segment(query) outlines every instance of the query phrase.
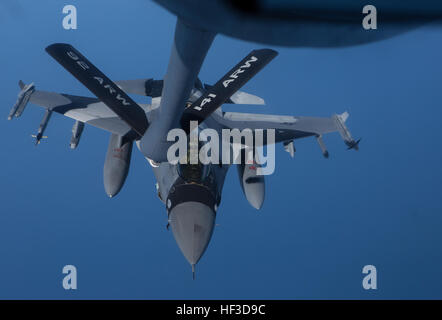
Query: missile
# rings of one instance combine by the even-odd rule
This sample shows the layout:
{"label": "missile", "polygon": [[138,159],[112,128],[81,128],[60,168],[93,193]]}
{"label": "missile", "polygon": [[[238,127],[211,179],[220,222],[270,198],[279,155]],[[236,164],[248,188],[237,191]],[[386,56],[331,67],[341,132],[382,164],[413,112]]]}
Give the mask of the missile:
{"label": "missile", "polygon": [[123,142],[123,137],[113,133],[110,138],[103,171],[104,186],[106,193],[109,197],[115,196],[121,189],[126,179],[129,170],[133,143],[132,141]]}
{"label": "missile", "polygon": [[33,83],[32,83],[28,85],[24,85],[24,83],[20,81],[19,84],[22,89],[18,95],[17,101],[11,110],[8,116],[8,120],[12,120],[13,117],[20,117],[23,112],[29,101],[32,94],[35,90],[35,87]]}
{"label": "missile", "polygon": [[70,142],[70,147],[71,149],[75,149],[78,145],[83,131],[84,129],[84,123],[80,121],[76,121],[73,126],[72,131],[72,136]]}
{"label": "missile", "polygon": [[12,120],[12,119],[16,112],[20,104],[22,98],[19,97],[19,98],[15,104],[10,111],[9,115],[8,116],[8,120]]}
{"label": "missile", "polygon": [[40,144],[41,139],[43,138],[47,138],[47,136],[43,136],[45,130],[50,119],[52,114],[52,110],[48,109],[47,109],[43,118],[41,122],[38,130],[36,135],[32,135],[36,140],[35,145],[36,145]]}
{"label": "missile", "polygon": [[334,115],[333,118],[335,122],[337,129],[348,148],[346,149],[351,150],[349,149],[359,150],[359,143],[361,139],[355,140],[353,138],[350,132],[346,126],[345,123],[349,115],[348,112],[345,112],[339,115]]}
{"label": "missile", "polygon": [[317,141],[322,153],[325,158],[328,158],[329,156],[329,154],[328,150],[327,150],[322,138],[322,135],[317,135],[319,136],[316,136]]}
{"label": "missile", "polygon": [[357,152],[359,149],[359,144],[361,140],[362,139],[359,139],[356,141],[352,139],[353,140],[347,141],[345,141],[345,142],[348,147],[347,149],[349,150],[351,149],[355,149]]}

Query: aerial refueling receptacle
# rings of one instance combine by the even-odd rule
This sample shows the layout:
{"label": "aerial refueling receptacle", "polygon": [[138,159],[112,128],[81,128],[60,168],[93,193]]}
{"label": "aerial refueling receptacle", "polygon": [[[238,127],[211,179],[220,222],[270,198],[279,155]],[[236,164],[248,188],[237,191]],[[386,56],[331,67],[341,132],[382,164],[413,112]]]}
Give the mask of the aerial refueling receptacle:
{"label": "aerial refueling receptacle", "polygon": [[111,134],[103,170],[104,186],[106,193],[109,197],[115,196],[121,189],[125,181],[129,171],[133,142],[131,141],[124,142],[123,137],[116,134]]}

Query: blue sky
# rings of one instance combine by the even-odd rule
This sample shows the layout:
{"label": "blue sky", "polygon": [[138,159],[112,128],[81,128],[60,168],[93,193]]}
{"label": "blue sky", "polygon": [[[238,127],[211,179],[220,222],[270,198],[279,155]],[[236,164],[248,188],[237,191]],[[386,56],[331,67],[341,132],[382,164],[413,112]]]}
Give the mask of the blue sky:
{"label": "blue sky", "polygon": [[[54,114],[46,132],[49,138],[36,148],[29,134],[35,133],[44,110],[30,104],[20,120],[6,121],[7,115],[16,98],[18,80],[35,83],[38,89],[90,96],[89,92],[45,53],[44,48],[53,42],[69,42],[80,50],[112,79],[162,78],[166,71],[176,18],[151,1],[67,1],[78,8],[78,30],[65,31],[61,26],[63,1],[4,1],[0,6],[1,105],[3,117],[0,121],[1,152],[0,191],[0,298],[113,299],[243,299],[354,298],[371,299],[394,298],[442,298],[442,233],[442,157],[440,124],[442,116],[442,57],[441,29],[423,28],[387,41],[353,48],[316,50],[312,49],[278,48],[279,56],[244,87],[245,91],[260,95],[267,101],[267,107],[229,106],[226,110],[294,115],[327,116],[349,110],[350,117],[347,123],[354,136],[362,139],[359,152],[348,151],[337,133],[324,137],[331,157],[324,160],[314,138],[296,142],[297,152],[294,160],[277,145],[276,173],[266,178],[266,198],[263,209],[258,212],[250,206],[241,192],[235,168],[229,172],[217,218],[217,226],[207,251],[197,266],[197,281],[192,281],[190,267],[176,245],[171,232],[166,230],[166,210],[156,196],[152,171],[138,150],[134,150],[130,172],[124,188],[116,198],[110,199],[104,194],[102,171],[109,133],[90,127],[85,129],[79,148],[73,151],[68,148],[73,120]],[[263,45],[245,42],[218,35],[201,70],[202,81],[213,83],[250,51]],[[69,263],[78,268],[78,291],[67,291],[62,288],[62,267]],[[378,290],[368,292],[362,288],[362,267],[368,264],[376,265],[378,272]]]}

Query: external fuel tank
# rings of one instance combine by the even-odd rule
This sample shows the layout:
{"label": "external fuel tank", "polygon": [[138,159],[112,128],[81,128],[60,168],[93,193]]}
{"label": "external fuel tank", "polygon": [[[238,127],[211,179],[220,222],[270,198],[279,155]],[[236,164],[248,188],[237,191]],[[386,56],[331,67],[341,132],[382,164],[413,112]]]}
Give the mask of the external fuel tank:
{"label": "external fuel tank", "polygon": [[123,137],[113,133],[110,138],[103,171],[104,185],[106,193],[109,197],[113,197],[120,191],[125,181],[129,171],[133,142],[131,141],[123,142]]}
{"label": "external fuel tank", "polygon": [[237,167],[240,184],[244,194],[249,203],[255,208],[259,210],[262,206],[264,201],[265,195],[265,181],[263,175],[257,175],[258,164],[252,163],[254,164],[238,164]]}

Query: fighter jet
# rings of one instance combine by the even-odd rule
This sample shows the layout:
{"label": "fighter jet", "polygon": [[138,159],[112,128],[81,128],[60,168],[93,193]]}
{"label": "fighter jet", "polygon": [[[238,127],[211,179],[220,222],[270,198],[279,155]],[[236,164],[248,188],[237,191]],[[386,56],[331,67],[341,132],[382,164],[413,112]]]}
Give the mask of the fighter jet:
{"label": "fighter jet", "polygon": [[[259,11],[245,9],[233,1],[156,0],[178,16],[169,64],[163,80],[147,79],[112,81],[78,50],[69,44],[54,44],[47,47],[46,51],[95,95],[94,98],[36,90],[34,85],[25,86],[20,82],[21,91],[16,105],[11,111],[9,119],[20,116],[28,102],[44,107],[46,112],[36,137],[38,144],[54,111],[75,120],[70,147],[77,148],[85,124],[109,131],[110,138],[103,171],[105,191],[110,198],[119,193],[127,177],[134,142],[153,169],[159,198],[164,203],[167,214],[167,226],[171,228],[176,241],[184,256],[195,271],[195,266],[204,254],[213,233],[217,212],[220,205],[223,185],[230,164],[172,163],[168,161],[167,153],[172,144],[166,137],[172,129],[181,128],[189,135],[190,121],[198,121],[200,128],[210,128],[219,133],[224,129],[275,130],[275,143],[282,143],[285,150],[293,157],[295,153],[294,140],[309,137],[316,139],[325,158],[329,156],[322,137],[326,133],[339,132],[348,148],[358,150],[359,140],[354,140],[345,124],[349,113],[335,114],[328,118],[251,114],[223,111],[222,105],[226,103],[262,104],[263,100],[259,97],[240,91],[241,87],[254,76],[277,55],[276,51],[269,49],[254,50],[229,71],[214,85],[203,84],[198,78],[199,71],[216,34],[223,33],[243,39],[273,44],[299,46],[326,47],[355,45],[381,40],[409,30],[422,22],[415,24],[391,23],[392,29],[372,33],[362,30],[359,19],[340,15],[333,11],[326,17],[311,13],[299,16],[299,10],[295,14],[299,19],[274,20]],[[257,163],[242,163],[236,165],[243,193],[253,208],[259,209],[263,204],[265,192],[265,176],[257,175]],[[128,94],[152,97],[151,104],[137,104]],[[228,25],[222,18],[229,18]]]}
{"label": "fighter jet", "polygon": [[[193,270],[207,248],[214,229],[217,211],[220,205],[224,180],[230,164],[176,163],[170,163],[164,154],[156,153],[153,158],[146,145],[150,138],[150,128],[154,126],[171,129],[178,127],[189,133],[188,122],[197,120],[200,128],[212,128],[221,135],[222,129],[275,129],[275,143],[281,142],[290,154],[294,155],[294,140],[306,137],[316,137],[325,156],[329,156],[322,140],[322,135],[332,132],[340,132],[347,145],[357,145],[345,124],[349,113],[334,115],[329,118],[302,117],[224,112],[221,106],[226,103],[239,104],[264,104],[263,98],[238,90],[278,54],[272,49],[253,50],[214,85],[204,84],[198,79],[190,85],[190,92],[177,114],[169,114],[163,104],[164,80],[145,79],[118,81],[114,82],[107,77],[81,53],[70,44],[53,44],[46,48],[47,52],[91,91],[97,98],[77,96],[37,90],[34,85],[28,97],[30,103],[44,107],[45,114],[36,139],[42,138],[52,112],[62,114],[75,120],[70,147],[77,147],[85,124],[100,128],[111,133],[103,171],[105,191],[110,198],[119,193],[127,177],[134,143],[151,165],[157,181],[156,185],[159,198],[164,204],[167,212],[167,223],[170,227],[178,245]],[[258,163],[244,163],[236,164],[241,187],[246,198],[254,208],[260,209],[263,204],[265,192],[264,176],[257,175]],[[138,104],[128,94],[152,97],[150,104]],[[182,66],[177,65],[175,77],[179,77]],[[19,95],[23,96],[23,88]]]}

